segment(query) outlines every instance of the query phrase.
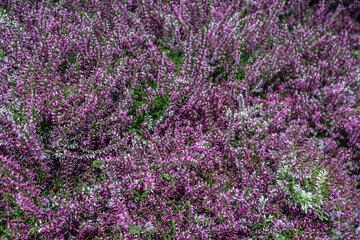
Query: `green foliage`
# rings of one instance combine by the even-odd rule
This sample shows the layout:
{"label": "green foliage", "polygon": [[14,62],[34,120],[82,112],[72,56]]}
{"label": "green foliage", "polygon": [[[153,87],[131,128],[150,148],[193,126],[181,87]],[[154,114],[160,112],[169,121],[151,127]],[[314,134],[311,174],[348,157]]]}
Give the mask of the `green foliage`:
{"label": "green foliage", "polygon": [[[289,196],[294,203],[300,205],[302,210],[307,214],[309,208],[317,211],[317,215],[320,220],[327,220],[327,213],[323,211],[322,204],[323,204],[321,199],[328,199],[327,192],[328,194],[328,185],[325,183],[329,181],[326,176],[329,172],[321,168],[321,166],[318,166],[311,175],[310,178],[306,178],[299,181],[290,170],[290,166],[287,165],[282,167],[281,171],[277,175],[278,178],[277,183],[280,188],[286,191]],[[289,184],[284,185],[283,181],[288,179]],[[319,180],[316,180],[315,177],[318,177]]]}
{"label": "green foliage", "polygon": [[111,94],[112,98],[112,100],[115,104],[119,99],[120,93],[119,91],[116,91],[112,92],[112,96]]}
{"label": "green foliage", "polygon": [[238,73],[236,79],[238,80],[242,80],[245,76],[245,71],[243,69],[245,66],[250,64],[251,63],[250,60],[252,56],[252,52],[249,50],[247,50],[244,48],[245,44],[243,43],[241,43],[240,48],[241,48],[240,65],[238,65]]}
{"label": "green foliage", "polygon": [[21,108],[19,106],[18,102],[14,101],[13,100],[12,105],[9,106],[9,111],[13,113],[13,120],[14,120],[16,124],[21,124],[25,122],[26,121],[26,117],[23,112]]}
{"label": "green foliage", "polygon": [[131,124],[131,129],[134,130],[139,133],[142,128],[141,125],[145,122],[145,118],[146,116],[150,116],[153,120],[151,128],[153,129],[155,125],[155,124],[165,112],[169,103],[168,97],[169,98],[170,96],[168,95],[164,98],[160,96],[155,96],[154,99],[154,107],[150,109],[151,110],[147,113],[136,114],[136,110],[140,107],[146,105],[147,105],[151,102],[149,100],[145,99],[146,95],[143,90],[145,88],[142,86],[138,87],[136,87],[133,91],[133,95],[136,95],[136,100],[135,98],[134,103],[131,107],[131,111],[130,114],[134,117],[133,121]]}
{"label": "green foliage", "polygon": [[[66,70],[69,68],[69,64],[71,64],[75,63],[76,57],[76,51],[73,51],[69,52],[67,56],[65,56],[65,59],[63,63],[58,66],[58,71],[62,73],[63,74],[65,74]],[[64,57],[62,54],[60,57],[60,59],[63,59]]]}
{"label": "green foliage", "polygon": [[46,147],[49,142],[50,138],[50,132],[55,125],[51,120],[52,119],[42,119],[36,126],[36,133],[43,137],[44,143]]}
{"label": "green foliage", "polygon": [[102,165],[100,161],[96,159],[96,160],[93,161],[92,166],[94,168],[101,168]]}
{"label": "green foliage", "polygon": [[163,51],[165,51],[168,57],[176,66],[175,71],[174,70],[175,74],[176,75],[180,74],[179,73],[184,60],[184,53],[181,51],[176,52],[178,53],[173,52],[168,48],[164,48]]}
{"label": "green foliage", "polygon": [[276,233],[275,235],[276,239],[283,240],[285,240],[297,238],[305,231],[302,230],[296,231],[292,229],[290,230],[284,230],[279,233]]}
{"label": "green foliage", "polygon": [[[33,216],[25,211],[21,210],[11,199],[10,202],[9,206],[16,209],[14,210],[16,211],[8,211],[4,205],[0,209],[0,234],[1,238],[0,239],[12,239],[11,235],[9,235],[9,233],[11,229],[7,228],[8,221],[12,221],[18,219],[23,219],[22,223],[28,226],[36,226],[34,225],[38,223],[38,221],[35,216]],[[35,239],[33,234],[33,236],[32,237],[27,239]],[[0,197],[3,199],[4,195]],[[23,236],[19,236],[20,238]],[[7,216],[6,218],[4,217]]]}

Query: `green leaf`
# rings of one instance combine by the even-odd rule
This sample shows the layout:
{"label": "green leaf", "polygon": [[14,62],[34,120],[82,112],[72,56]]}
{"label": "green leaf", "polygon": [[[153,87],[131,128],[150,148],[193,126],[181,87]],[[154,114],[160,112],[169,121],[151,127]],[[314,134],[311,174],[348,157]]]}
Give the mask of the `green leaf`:
{"label": "green leaf", "polygon": [[34,106],[31,107],[32,114],[35,118],[34,114],[35,116],[35,110]]}
{"label": "green leaf", "polygon": [[138,227],[134,225],[131,225],[129,228],[129,232],[132,234],[139,234],[141,229],[140,230],[140,226]]}
{"label": "green leaf", "polygon": [[91,94],[93,90],[94,86],[93,88],[93,83],[91,81],[90,86],[89,93]]}
{"label": "green leaf", "polygon": [[101,86],[98,86],[95,91],[95,94],[98,94],[99,90],[100,90]]}
{"label": "green leaf", "polygon": [[102,165],[100,161],[96,159],[96,160],[93,161],[92,166],[94,168],[100,168]]}
{"label": "green leaf", "polygon": [[336,12],[332,17],[332,19],[335,19],[340,13],[341,12]]}

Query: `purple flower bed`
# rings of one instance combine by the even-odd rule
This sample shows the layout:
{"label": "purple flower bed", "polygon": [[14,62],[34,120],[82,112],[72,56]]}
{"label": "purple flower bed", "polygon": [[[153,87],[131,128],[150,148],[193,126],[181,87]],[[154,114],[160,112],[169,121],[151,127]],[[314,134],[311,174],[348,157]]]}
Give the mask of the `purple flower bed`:
{"label": "purple flower bed", "polygon": [[328,1],[270,0],[158,0],[71,0],[25,1],[3,0],[0,6],[0,239],[359,239],[360,216],[356,214],[360,207],[360,73],[359,0],[333,3]]}

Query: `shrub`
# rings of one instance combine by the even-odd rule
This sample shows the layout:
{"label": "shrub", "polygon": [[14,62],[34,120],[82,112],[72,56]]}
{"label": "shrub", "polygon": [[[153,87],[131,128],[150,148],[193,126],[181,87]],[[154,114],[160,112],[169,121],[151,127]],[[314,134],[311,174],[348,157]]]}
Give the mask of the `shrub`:
{"label": "shrub", "polygon": [[360,115],[359,110],[360,83],[359,76],[359,29],[353,12],[360,7],[359,0],[337,5],[327,1],[221,1],[215,0],[189,1],[112,0],[100,1],[8,1],[1,2],[0,37],[0,232],[2,239],[161,239],[165,238],[188,239],[250,239],[255,238],[294,239],[359,239],[360,217],[355,213],[359,208]]}

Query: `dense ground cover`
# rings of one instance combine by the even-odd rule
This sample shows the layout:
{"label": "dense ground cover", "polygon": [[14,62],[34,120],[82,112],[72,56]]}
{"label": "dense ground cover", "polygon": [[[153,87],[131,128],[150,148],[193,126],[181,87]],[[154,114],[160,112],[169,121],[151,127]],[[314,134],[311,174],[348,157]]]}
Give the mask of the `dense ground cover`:
{"label": "dense ground cover", "polygon": [[360,218],[355,212],[359,210],[360,110],[360,70],[358,13],[360,1],[345,2],[282,0],[249,1],[231,0],[100,0],[21,1],[3,0],[0,4],[0,235],[4,239],[358,239]]}

